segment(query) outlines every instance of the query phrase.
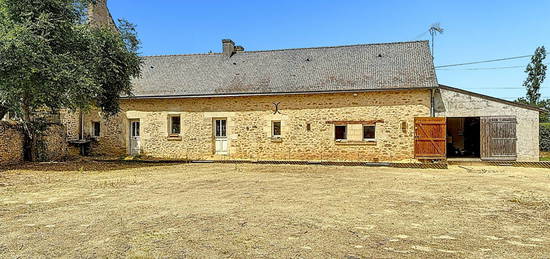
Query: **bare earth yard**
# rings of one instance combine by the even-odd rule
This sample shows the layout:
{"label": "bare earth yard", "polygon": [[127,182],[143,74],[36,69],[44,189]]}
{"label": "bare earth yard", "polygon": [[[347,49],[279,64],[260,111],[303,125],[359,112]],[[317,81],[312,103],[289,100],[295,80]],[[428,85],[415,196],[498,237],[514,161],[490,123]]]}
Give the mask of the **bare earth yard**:
{"label": "bare earth yard", "polygon": [[501,167],[452,167],[448,170],[396,169],[388,168],[211,164],[155,165],[74,162],[63,164],[31,164],[0,172],[0,257],[235,257],[240,258],[263,257],[303,258],[424,257],[491,257],[526,258],[550,256],[550,170]]}

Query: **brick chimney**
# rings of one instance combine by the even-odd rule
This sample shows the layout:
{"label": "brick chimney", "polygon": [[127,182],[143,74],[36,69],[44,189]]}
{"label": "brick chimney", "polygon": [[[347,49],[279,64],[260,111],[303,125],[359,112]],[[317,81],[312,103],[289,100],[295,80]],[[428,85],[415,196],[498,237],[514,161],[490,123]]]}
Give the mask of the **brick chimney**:
{"label": "brick chimney", "polygon": [[108,26],[114,28],[116,28],[114,21],[109,10],[107,6],[107,0],[93,0],[88,9],[88,21],[91,25],[96,26]]}

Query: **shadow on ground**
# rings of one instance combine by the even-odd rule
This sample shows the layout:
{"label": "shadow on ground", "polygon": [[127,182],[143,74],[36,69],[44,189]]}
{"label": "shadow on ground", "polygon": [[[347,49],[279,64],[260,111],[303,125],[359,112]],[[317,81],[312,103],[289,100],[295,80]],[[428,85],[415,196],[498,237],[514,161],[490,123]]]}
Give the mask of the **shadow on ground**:
{"label": "shadow on ground", "polygon": [[107,171],[131,169],[163,166],[170,165],[166,163],[144,163],[137,161],[102,162],[90,160],[74,160],[76,161],[56,162],[28,162],[18,165],[0,167],[0,172],[10,170],[18,170],[45,171],[65,172],[72,171]]}

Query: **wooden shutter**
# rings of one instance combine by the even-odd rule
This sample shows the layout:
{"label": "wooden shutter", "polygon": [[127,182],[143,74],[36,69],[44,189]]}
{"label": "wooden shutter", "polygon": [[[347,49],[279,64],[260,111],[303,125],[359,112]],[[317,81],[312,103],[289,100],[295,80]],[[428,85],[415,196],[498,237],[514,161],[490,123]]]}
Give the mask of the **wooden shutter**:
{"label": "wooden shutter", "polygon": [[415,118],[415,158],[420,159],[446,159],[446,118],[442,117],[429,117],[423,118]]}
{"label": "wooden shutter", "polygon": [[516,146],[516,128],[517,122],[515,117],[481,117],[480,132],[481,142],[480,151],[482,160],[499,160],[514,161],[517,159]]}

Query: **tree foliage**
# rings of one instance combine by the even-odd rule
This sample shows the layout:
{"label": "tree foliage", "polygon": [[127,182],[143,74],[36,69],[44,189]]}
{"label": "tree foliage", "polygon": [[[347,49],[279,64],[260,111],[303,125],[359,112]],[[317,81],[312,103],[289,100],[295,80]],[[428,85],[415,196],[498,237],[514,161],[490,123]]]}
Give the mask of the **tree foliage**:
{"label": "tree foliage", "polygon": [[539,144],[540,142],[540,150],[546,152],[550,152],[550,124],[548,123],[542,123],[540,126],[540,131],[539,135],[540,139]]}
{"label": "tree foliage", "polygon": [[118,97],[122,95],[131,95],[131,79],[140,75],[141,60],[138,55],[139,43],[134,25],[121,19],[118,29],[88,25],[86,17],[86,7],[95,0],[0,0],[0,115],[8,111],[25,122],[29,139],[33,139],[32,123],[39,120],[36,115],[45,112],[56,112],[62,109],[76,110],[97,107],[109,116],[119,111]]}
{"label": "tree foliage", "polygon": [[84,7],[89,4],[89,0],[0,0],[0,104],[24,120],[35,111],[44,110],[56,111],[62,108],[75,109],[86,109],[92,106],[98,106],[108,115],[118,112],[118,96],[131,94],[131,78],[139,76],[141,62],[137,52],[139,43],[135,33],[135,27],[129,23],[125,23],[118,31],[108,28],[91,27],[85,21],[86,12]]}
{"label": "tree foliage", "polygon": [[[523,84],[526,87],[527,93],[525,98],[519,98],[516,102],[530,105],[541,108],[546,111],[550,111],[550,100],[545,100],[541,99],[540,90],[545,79],[546,75],[547,65],[544,64],[544,60],[546,57],[546,51],[544,45],[536,49],[534,54],[531,58],[531,61],[526,68],[527,77]],[[540,116],[540,122],[549,122],[550,118],[547,112],[543,112]]]}
{"label": "tree foliage", "polygon": [[540,90],[541,86],[545,79],[546,75],[547,66],[543,62],[546,57],[546,51],[544,46],[536,48],[535,54],[531,58],[531,63],[529,63],[525,71],[528,75],[526,79],[523,84],[527,89],[527,99],[529,103],[535,105],[539,102],[541,97]]}

